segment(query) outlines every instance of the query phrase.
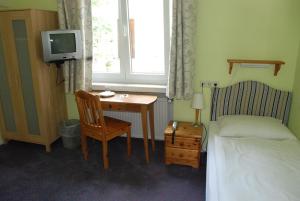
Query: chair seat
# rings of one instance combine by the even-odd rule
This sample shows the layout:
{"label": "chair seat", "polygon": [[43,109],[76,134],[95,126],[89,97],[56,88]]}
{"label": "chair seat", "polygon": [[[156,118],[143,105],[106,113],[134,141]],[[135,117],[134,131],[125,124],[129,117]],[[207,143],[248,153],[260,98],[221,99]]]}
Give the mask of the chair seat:
{"label": "chair seat", "polygon": [[117,132],[121,130],[125,130],[129,127],[127,126],[131,126],[131,123],[129,122],[118,119],[112,118],[113,117],[104,116],[104,120],[106,124],[107,129],[109,133],[113,133]]}

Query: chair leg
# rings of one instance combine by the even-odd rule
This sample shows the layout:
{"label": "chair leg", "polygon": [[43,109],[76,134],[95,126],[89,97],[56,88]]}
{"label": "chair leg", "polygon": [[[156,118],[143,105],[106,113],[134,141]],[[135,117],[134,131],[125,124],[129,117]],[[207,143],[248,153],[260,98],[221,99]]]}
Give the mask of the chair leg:
{"label": "chair leg", "polygon": [[88,153],[87,140],[87,136],[83,134],[81,134],[81,147],[84,158],[86,161],[88,158]]}
{"label": "chair leg", "polygon": [[105,140],[103,140],[102,143],[102,147],[103,151],[102,149],[103,155],[104,169],[108,169],[109,168],[108,153],[108,142]]}
{"label": "chair leg", "polygon": [[129,127],[127,131],[127,147],[128,157],[132,156],[131,155],[131,127]]}

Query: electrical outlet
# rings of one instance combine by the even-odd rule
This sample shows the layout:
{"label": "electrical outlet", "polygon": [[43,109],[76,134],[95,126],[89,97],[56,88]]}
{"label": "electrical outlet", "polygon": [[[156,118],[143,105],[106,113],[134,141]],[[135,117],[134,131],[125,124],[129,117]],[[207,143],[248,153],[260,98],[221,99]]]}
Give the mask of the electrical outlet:
{"label": "electrical outlet", "polygon": [[206,81],[201,81],[200,84],[201,88],[202,86],[208,88],[212,88],[219,85],[219,82],[218,81],[204,80]]}

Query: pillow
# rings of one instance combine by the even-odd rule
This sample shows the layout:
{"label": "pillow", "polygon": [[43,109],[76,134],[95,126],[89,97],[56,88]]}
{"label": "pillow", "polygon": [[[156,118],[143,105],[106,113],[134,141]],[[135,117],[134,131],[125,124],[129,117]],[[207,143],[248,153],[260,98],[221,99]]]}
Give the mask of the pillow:
{"label": "pillow", "polygon": [[225,116],[220,116],[217,122],[220,130],[219,135],[221,136],[234,137],[256,137],[270,139],[297,139],[290,131],[287,127],[282,124],[281,120],[276,119],[271,117],[256,116],[240,115],[229,115]]}

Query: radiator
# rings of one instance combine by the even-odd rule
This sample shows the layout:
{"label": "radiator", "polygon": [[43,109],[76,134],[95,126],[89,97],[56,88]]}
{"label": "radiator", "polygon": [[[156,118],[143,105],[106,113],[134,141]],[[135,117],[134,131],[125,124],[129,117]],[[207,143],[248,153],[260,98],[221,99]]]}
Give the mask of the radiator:
{"label": "radiator", "polygon": [[[164,131],[168,123],[173,117],[173,103],[168,101],[168,99],[164,97],[160,98],[158,98],[154,105],[154,115],[155,135],[155,139],[158,140],[163,140],[164,138]],[[141,113],[129,112],[108,111],[104,111],[104,115],[108,116],[127,121],[132,123],[132,137],[139,138],[143,138],[142,126],[141,119]],[[148,114],[148,134],[150,140],[149,116]]]}

